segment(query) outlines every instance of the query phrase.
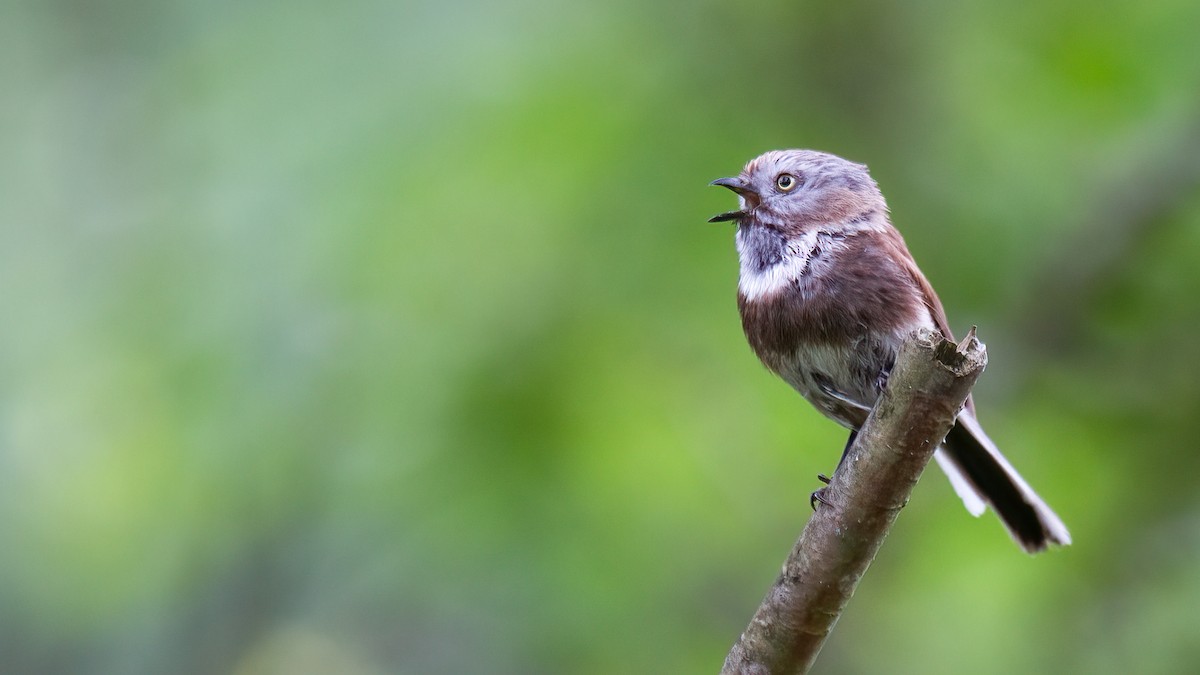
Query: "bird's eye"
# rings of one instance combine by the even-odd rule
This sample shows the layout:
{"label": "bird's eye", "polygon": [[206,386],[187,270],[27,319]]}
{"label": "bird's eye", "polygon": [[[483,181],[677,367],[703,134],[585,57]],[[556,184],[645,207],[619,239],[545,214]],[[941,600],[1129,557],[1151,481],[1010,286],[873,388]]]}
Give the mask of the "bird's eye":
{"label": "bird's eye", "polygon": [[792,174],[784,173],[778,176],[776,180],[776,185],[778,189],[785,192],[790,191],[799,185],[800,181]]}

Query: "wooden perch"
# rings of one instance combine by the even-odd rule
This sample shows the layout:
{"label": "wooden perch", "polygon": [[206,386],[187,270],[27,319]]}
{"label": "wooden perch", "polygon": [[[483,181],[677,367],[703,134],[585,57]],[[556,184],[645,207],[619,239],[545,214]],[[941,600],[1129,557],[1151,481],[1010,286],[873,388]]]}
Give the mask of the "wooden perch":
{"label": "wooden perch", "polygon": [[958,345],[924,329],[906,340],[900,351],[885,389],[823,495],[828,504],[820,504],[786,560],[782,572],[727,657],[722,674],[776,675],[807,672],[883,541],[933,453],[949,431],[986,362],[986,350],[972,332]]}

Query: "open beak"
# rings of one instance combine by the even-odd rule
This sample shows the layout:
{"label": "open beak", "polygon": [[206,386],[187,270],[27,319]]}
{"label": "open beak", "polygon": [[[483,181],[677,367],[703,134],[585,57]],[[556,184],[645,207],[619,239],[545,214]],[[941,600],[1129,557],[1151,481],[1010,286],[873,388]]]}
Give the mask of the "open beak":
{"label": "open beak", "polygon": [[[729,178],[722,178],[712,181],[710,185],[726,187],[743,198],[743,203],[756,204],[758,200],[757,194],[740,178],[731,177]],[[719,214],[710,218],[707,222],[720,222],[738,220],[748,215],[744,209]]]}

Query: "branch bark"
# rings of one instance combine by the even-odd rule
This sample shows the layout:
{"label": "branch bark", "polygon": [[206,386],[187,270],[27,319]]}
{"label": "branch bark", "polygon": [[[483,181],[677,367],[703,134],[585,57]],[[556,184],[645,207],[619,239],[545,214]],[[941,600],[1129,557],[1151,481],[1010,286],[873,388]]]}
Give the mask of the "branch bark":
{"label": "branch bark", "polygon": [[972,332],[958,345],[929,330],[912,335],[901,348],[885,389],[823,495],[831,505],[819,505],[784,564],[782,572],[762,602],[749,625],[727,656],[722,673],[778,674],[807,672],[916,484],[920,474],[948,432],[987,360],[985,349]]}

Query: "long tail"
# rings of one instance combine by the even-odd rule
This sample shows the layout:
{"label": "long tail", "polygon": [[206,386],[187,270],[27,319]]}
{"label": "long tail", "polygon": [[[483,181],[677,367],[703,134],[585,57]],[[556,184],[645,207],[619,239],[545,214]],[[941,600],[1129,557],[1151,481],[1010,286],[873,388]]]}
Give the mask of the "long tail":
{"label": "long tail", "polygon": [[1070,533],[1060,519],[1025,482],[986,435],[969,410],[964,410],[935,457],[969,511],[976,516],[981,515],[987,505],[991,505],[1015,541],[1028,553],[1044,551],[1050,544],[1066,545],[1071,543]]}

